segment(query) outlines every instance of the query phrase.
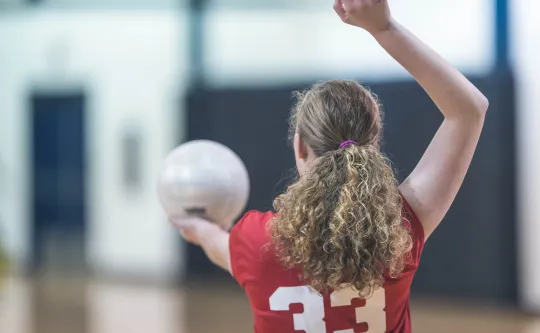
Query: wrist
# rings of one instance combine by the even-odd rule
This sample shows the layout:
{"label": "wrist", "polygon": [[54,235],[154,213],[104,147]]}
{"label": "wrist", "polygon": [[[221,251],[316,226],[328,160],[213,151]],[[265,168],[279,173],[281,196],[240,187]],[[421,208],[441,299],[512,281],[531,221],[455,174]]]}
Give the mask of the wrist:
{"label": "wrist", "polygon": [[393,18],[390,18],[386,25],[376,30],[370,31],[368,32],[376,39],[381,35],[385,34],[385,33],[397,30],[399,26],[398,22]]}

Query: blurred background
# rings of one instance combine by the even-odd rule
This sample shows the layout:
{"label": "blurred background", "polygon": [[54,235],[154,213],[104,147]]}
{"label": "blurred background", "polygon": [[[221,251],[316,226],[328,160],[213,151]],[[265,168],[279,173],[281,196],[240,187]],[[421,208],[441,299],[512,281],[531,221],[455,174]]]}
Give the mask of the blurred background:
{"label": "blurred background", "polygon": [[[197,247],[186,246],[162,214],[154,190],[163,158],[175,146],[187,140],[204,138],[219,141],[231,147],[245,162],[251,177],[252,193],[247,209],[270,210],[273,198],[286,187],[294,160],[286,140],[291,93],[321,79],[344,78],[360,80],[381,97],[386,114],[384,150],[393,158],[401,179],[413,169],[442,118],[423,91],[366,33],[341,23],[332,10],[332,0],[0,0],[0,333],[159,333],[252,332],[251,312],[246,298],[231,277],[212,266]],[[467,179],[444,223],[428,241],[412,292],[414,332],[540,332],[540,191],[540,43],[539,2],[535,0],[390,0],[395,17],[473,80],[491,101],[485,129]]]}

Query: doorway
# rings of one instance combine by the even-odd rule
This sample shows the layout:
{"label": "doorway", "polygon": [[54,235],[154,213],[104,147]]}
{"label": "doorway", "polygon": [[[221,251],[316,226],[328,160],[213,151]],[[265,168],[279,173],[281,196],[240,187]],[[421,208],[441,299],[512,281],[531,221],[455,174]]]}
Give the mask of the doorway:
{"label": "doorway", "polygon": [[31,96],[31,143],[32,229],[32,252],[30,270],[35,273],[58,272],[81,273],[86,271],[86,229],[85,138],[85,96],[83,92],[69,93],[46,93],[34,92]]}

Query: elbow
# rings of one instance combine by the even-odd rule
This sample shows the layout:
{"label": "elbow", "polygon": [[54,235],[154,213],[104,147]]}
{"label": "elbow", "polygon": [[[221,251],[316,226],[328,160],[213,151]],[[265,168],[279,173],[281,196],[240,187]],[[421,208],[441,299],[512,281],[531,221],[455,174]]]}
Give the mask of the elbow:
{"label": "elbow", "polygon": [[450,120],[464,121],[467,123],[475,122],[473,123],[483,123],[486,114],[489,107],[489,101],[482,93],[478,92],[478,95],[468,99],[463,105],[459,106],[455,106],[456,112],[451,113],[449,112],[443,112],[445,119]]}
{"label": "elbow", "polygon": [[486,96],[481,93],[479,93],[479,97],[478,95],[475,105],[476,103],[476,110],[481,116],[485,115],[489,107],[489,101]]}
{"label": "elbow", "polygon": [[471,101],[468,108],[467,112],[462,113],[464,119],[471,121],[476,120],[483,123],[486,114],[489,107],[489,101],[486,96],[479,92],[478,91],[478,95],[474,97]]}

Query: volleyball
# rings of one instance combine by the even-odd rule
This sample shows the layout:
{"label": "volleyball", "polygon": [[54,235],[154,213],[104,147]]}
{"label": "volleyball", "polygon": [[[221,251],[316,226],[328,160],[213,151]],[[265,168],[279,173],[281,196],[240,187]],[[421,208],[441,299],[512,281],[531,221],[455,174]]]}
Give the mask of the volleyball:
{"label": "volleyball", "polygon": [[165,158],[163,168],[159,176],[157,189],[159,201],[169,219],[197,216],[206,218],[226,229],[230,228],[234,222],[245,209],[249,195],[249,178],[247,170],[243,162],[236,153],[224,145],[213,141],[205,140],[194,140],[181,145],[175,149]]}

